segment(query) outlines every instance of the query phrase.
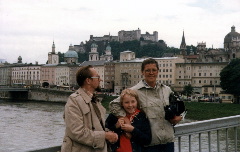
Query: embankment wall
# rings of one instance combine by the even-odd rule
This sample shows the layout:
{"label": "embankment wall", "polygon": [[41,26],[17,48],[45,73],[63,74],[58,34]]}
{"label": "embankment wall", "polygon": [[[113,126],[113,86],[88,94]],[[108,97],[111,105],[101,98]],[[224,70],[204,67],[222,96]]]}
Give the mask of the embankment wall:
{"label": "embankment wall", "polygon": [[63,91],[59,90],[43,89],[33,89],[29,90],[28,96],[28,100],[43,101],[58,102],[62,102],[66,103],[68,98],[73,92],[74,91]]}
{"label": "embankment wall", "polygon": [[[11,92],[3,91],[5,92],[0,92],[0,99],[1,99],[26,100],[42,101],[57,102],[61,102],[66,103],[68,98],[73,92],[74,91],[66,90],[60,90],[46,89],[36,88],[32,88],[27,92],[29,93],[21,92]],[[24,97],[23,95],[24,93]]]}

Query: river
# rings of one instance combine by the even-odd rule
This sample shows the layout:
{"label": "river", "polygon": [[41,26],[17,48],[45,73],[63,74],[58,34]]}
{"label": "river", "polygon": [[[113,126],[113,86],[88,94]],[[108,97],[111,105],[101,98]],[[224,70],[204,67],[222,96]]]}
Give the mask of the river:
{"label": "river", "polygon": [[[0,100],[0,121],[1,119],[0,128],[0,152],[24,152],[53,147],[61,145],[64,134],[65,127],[63,119],[64,103],[37,102],[29,101],[20,102],[6,101]],[[188,142],[187,137],[183,137],[182,142],[182,147],[184,152],[188,150]],[[192,143],[193,149],[198,148],[198,137],[193,135]],[[203,152],[208,151],[207,147],[207,134],[202,135],[206,137],[203,141],[203,145],[202,148]],[[224,145],[225,138],[224,133],[219,137],[222,138],[221,143]],[[212,151],[216,151],[216,143],[212,142]],[[176,142],[175,147],[176,152],[178,151],[178,146]],[[228,136],[232,137],[235,135],[230,132]],[[183,123],[191,122],[191,120],[185,120]],[[230,140],[230,149],[232,149],[231,144],[234,142]],[[215,135],[211,138],[215,141],[216,138]],[[238,147],[240,150],[240,140]],[[221,149],[225,151],[223,146]]]}
{"label": "river", "polygon": [[1,119],[0,128],[0,152],[23,152],[40,149],[57,146],[61,145],[64,133],[65,128],[63,118],[62,119],[64,108],[64,104],[62,103],[35,102],[30,101],[22,102],[14,102],[4,101],[0,100],[0,121]]}

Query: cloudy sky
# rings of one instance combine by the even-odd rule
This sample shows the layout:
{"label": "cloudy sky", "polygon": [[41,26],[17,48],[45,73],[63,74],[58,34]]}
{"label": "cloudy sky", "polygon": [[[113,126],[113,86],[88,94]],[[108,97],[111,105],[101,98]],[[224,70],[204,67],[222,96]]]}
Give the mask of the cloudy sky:
{"label": "cloudy sky", "polygon": [[235,26],[237,32],[240,32],[240,0],[147,0],[100,0],[8,0],[0,0],[0,59],[4,59],[11,63],[17,62],[18,55],[23,57],[23,63],[34,63],[37,61],[42,64],[46,63],[48,52],[51,52],[52,43],[54,39],[56,47],[56,51],[64,53],[68,50],[70,44],[77,45],[90,39],[90,35],[97,36],[109,35],[117,36],[119,30],[123,30],[128,31],[140,28],[142,33],[148,32],[152,34],[154,31],[158,31],[158,37],[166,42],[168,46],[171,46],[179,48],[181,41],[183,30],[184,30],[187,45],[192,45],[196,46],[198,42],[206,42],[207,47],[223,48],[223,42],[225,35],[231,31],[231,26]]}

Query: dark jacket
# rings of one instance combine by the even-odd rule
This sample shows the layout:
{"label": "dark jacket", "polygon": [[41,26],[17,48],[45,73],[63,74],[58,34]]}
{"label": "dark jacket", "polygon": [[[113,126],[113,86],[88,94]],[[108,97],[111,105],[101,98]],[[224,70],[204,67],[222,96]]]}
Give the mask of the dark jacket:
{"label": "dark jacket", "polygon": [[[134,126],[134,130],[131,132],[132,136],[131,141],[133,152],[141,152],[144,145],[147,145],[151,143],[151,137],[152,139],[150,125],[148,120],[146,117],[145,113],[141,112],[139,112],[134,118],[131,125]],[[117,129],[115,126],[118,120],[119,119],[112,114],[109,114],[109,115],[106,120],[106,128],[117,133],[120,140],[120,136],[123,132],[124,131],[119,128]],[[118,148],[120,144],[119,139],[116,143],[111,145],[112,150],[113,152]]]}

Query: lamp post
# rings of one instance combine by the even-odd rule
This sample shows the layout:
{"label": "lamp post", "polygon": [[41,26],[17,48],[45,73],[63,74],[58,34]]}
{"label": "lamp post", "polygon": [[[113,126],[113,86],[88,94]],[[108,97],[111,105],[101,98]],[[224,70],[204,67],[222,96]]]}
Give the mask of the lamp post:
{"label": "lamp post", "polygon": [[215,102],[215,95],[216,91],[215,84],[215,78],[214,80],[214,90],[213,94],[214,92],[213,102]]}
{"label": "lamp post", "polygon": [[9,76],[9,86],[11,86],[11,76]]}
{"label": "lamp post", "polygon": [[23,75],[21,76],[22,80],[22,84],[21,87],[23,87]]}

